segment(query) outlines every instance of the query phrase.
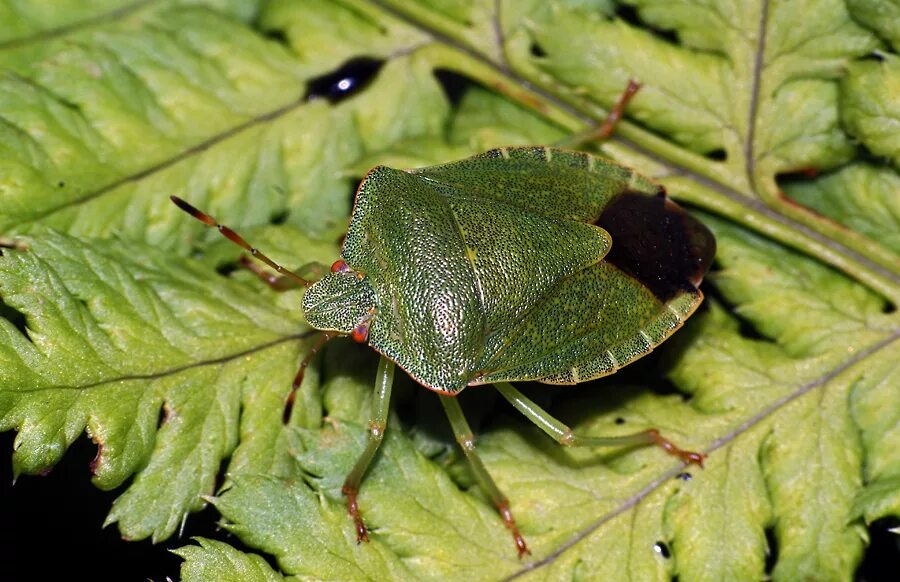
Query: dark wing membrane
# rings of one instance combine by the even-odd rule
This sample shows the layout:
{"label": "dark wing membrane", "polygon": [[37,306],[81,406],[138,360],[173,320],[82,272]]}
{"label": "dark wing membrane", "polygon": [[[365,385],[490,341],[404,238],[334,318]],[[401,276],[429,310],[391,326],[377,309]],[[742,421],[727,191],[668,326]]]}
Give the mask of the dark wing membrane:
{"label": "dark wing membrane", "polygon": [[630,169],[586,153],[543,147],[512,147],[497,149],[457,162],[409,171],[413,174],[447,187],[451,191],[467,192],[471,195],[515,205],[534,213],[550,217],[593,223],[601,214],[608,203],[622,192],[633,191],[651,195],[661,193],[662,187]]}
{"label": "dark wing membrane", "polygon": [[551,383],[576,383],[611,374],[632,361],[648,353],[681,326],[703,299],[699,290],[686,288],[678,291],[667,301],[661,301],[644,285],[611,263],[605,261],[565,279],[544,298],[512,332],[503,338],[497,338],[496,355],[483,365],[484,374],[473,383],[488,383],[500,381],[535,380]]}

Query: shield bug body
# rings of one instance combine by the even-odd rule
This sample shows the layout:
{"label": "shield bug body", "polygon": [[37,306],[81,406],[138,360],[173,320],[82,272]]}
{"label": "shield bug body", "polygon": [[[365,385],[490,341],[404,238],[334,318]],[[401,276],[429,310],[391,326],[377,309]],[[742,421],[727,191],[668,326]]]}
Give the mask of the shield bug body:
{"label": "shield bug body", "polygon": [[[716,242],[708,229],[666,198],[664,188],[632,170],[588,154],[546,147],[499,148],[459,162],[405,171],[376,166],[361,182],[340,259],[320,281],[311,284],[279,267],[224,226],[221,232],[280,272],[308,286],[302,305],[308,322],[329,337],[342,334],[369,345],[381,354],[367,448],[344,482],[343,491],[360,540],[368,539],[356,500],[360,483],[383,437],[395,364],[423,386],[439,394],[456,436],[481,486],[486,490],[511,531],[520,556],[528,552],[505,499],[478,458],[471,431],[454,396],[468,386],[493,384],[510,403],[561,444],[571,446],[655,444],[686,462],[701,463],[704,455],[679,449],[653,429],[627,436],[589,437],[575,434],[508,383],[527,380],[556,384],[572,384],[606,376],[646,354],[677,330],[703,300],[698,287],[712,260]],[[175,198],[177,204],[208,225],[219,226],[212,218]]]}

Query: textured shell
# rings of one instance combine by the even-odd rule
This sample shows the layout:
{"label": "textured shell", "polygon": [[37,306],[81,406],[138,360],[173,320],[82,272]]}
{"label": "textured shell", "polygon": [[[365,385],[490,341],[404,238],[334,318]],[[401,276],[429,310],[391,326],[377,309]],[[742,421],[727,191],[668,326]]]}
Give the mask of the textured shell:
{"label": "textured shell", "polygon": [[573,383],[606,375],[646,353],[676,330],[703,299],[697,287],[714,254],[714,240],[708,230],[664,197],[663,188],[631,170],[587,154],[547,148],[501,148],[455,163],[408,171],[376,166],[361,183],[342,255],[351,269],[363,273],[374,291],[376,311],[369,330],[369,345],[396,363],[426,388],[454,394],[468,385],[499,381],[534,380],[557,383]]}

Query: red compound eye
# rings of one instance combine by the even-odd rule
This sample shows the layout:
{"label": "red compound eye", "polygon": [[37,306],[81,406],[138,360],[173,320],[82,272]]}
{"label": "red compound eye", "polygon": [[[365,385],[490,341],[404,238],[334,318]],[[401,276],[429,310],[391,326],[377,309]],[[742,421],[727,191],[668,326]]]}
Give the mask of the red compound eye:
{"label": "red compound eye", "polygon": [[367,339],[368,333],[368,325],[362,324],[354,328],[351,337],[355,342],[361,343],[365,343]]}
{"label": "red compound eye", "polygon": [[349,267],[343,259],[339,259],[331,265],[330,271],[333,273],[338,272],[345,272],[350,271]]}

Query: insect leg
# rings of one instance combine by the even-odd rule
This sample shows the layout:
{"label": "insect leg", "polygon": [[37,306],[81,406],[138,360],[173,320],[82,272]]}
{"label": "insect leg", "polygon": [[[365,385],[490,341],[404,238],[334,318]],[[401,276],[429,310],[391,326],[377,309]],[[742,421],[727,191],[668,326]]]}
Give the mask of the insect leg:
{"label": "insect leg", "polygon": [[669,454],[677,457],[685,463],[703,465],[703,461],[706,455],[681,449],[667,439],[661,436],[658,430],[652,429],[628,435],[608,437],[592,437],[576,435],[569,427],[555,418],[524,395],[510,384],[505,382],[494,384],[499,392],[517,409],[546,433],[565,446],[602,446],[657,445]]}
{"label": "insect leg", "polygon": [[312,345],[307,353],[301,361],[292,383],[292,389],[285,401],[285,406],[283,412],[283,423],[288,425],[296,397],[297,391],[302,383],[307,368],[317,353],[325,343],[339,335],[327,332],[322,332],[316,342]]}
{"label": "insect leg", "polygon": [[505,525],[512,533],[517,550],[519,558],[530,552],[523,537],[519,531],[509,508],[508,500],[495,483],[476,452],[474,436],[467,422],[457,399],[451,396],[440,396],[441,401],[450,422],[457,441],[460,445],[468,460],[478,483],[489,496],[502,517]]}
{"label": "insect leg", "polygon": [[616,126],[629,102],[641,87],[640,83],[632,79],[611,109],[605,119],[600,125],[570,136],[554,144],[557,147],[576,149],[592,142],[605,140],[613,134]]}
{"label": "insect leg", "polygon": [[382,441],[387,422],[388,412],[395,367],[395,363],[381,356],[377,373],[372,415],[368,425],[368,437],[367,444],[365,449],[346,478],[341,491],[346,496],[348,512],[354,520],[357,534],[357,542],[368,541],[367,531],[362,520],[357,502],[357,496],[361,482]]}
{"label": "insect leg", "polygon": [[196,219],[211,227],[217,228],[221,234],[239,246],[245,249],[254,257],[265,263],[279,273],[296,281],[296,283],[305,287],[309,287],[311,283],[297,274],[281,266],[252,246],[248,243],[237,233],[228,227],[219,223],[211,216],[201,211],[180,198],[176,196],[170,196],[171,201],[182,210],[189,214]]}

